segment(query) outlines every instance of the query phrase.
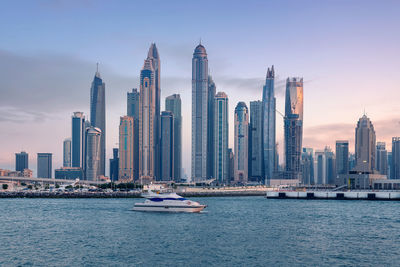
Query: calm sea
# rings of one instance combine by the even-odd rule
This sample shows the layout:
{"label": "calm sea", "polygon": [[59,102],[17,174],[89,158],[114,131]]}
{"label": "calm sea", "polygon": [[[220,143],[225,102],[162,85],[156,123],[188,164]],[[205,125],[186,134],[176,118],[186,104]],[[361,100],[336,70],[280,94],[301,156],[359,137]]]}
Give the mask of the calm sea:
{"label": "calm sea", "polygon": [[130,211],[135,201],[144,201],[140,199],[0,199],[0,266],[188,266],[374,266],[400,266],[400,202],[349,201],[321,200],[268,200],[261,197],[226,198],[198,198],[200,202],[209,205],[203,214],[181,214],[143,213]]}

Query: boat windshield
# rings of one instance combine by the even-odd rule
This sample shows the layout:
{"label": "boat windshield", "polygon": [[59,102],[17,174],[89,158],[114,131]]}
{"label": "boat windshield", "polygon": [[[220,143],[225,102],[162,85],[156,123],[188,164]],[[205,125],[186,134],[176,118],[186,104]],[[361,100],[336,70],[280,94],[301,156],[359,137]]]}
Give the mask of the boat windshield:
{"label": "boat windshield", "polygon": [[176,200],[183,201],[187,199],[183,198],[170,198],[166,197],[168,198],[149,198],[149,200],[157,202],[160,202],[166,200]]}

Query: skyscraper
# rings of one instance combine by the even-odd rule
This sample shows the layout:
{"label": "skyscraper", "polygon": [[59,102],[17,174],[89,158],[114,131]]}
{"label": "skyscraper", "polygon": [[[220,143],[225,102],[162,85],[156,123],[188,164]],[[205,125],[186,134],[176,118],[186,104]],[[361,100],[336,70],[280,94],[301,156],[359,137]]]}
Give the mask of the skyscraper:
{"label": "skyscraper", "polygon": [[83,170],[85,166],[85,133],[86,129],[85,118],[83,112],[74,112],[74,113],[72,117],[72,167],[81,167]]}
{"label": "skyscraper", "polygon": [[315,183],[318,184],[326,184],[326,164],[325,155],[324,151],[317,151],[315,152],[316,174],[315,172],[316,176]]}
{"label": "skyscraper", "polygon": [[208,117],[207,122],[208,120],[207,132],[208,130],[207,137],[207,177],[209,178],[213,177],[215,173],[214,170],[215,145],[214,140],[215,142],[214,135],[214,129],[215,117],[214,119],[215,112],[214,99],[216,92],[216,86],[210,75],[208,77]]}
{"label": "skyscraper", "polygon": [[161,140],[160,145],[161,151],[160,149],[161,155],[160,163],[161,173],[161,180],[165,181],[169,181],[173,180],[174,176],[174,159],[175,161],[174,152],[174,119],[172,111],[163,111],[161,114]]}
{"label": "skyscraper", "polygon": [[85,180],[93,181],[97,181],[99,176],[101,175],[99,166],[101,162],[101,137],[102,133],[100,128],[94,127],[92,126],[86,129],[86,161],[85,176]]}
{"label": "skyscraper", "polygon": [[337,175],[346,174],[350,173],[349,172],[349,142],[346,140],[340,140],[336,141],[336,171]]}
{"label": "skyscraper", "polygon": [[335,155],[332,151],[330,147],[325,147],[324,151],[326,164],[325,162],[326,170],[326,176],[325,174],[326,179],[325,183],[330,185],[335,184],[336,170]]}
{"label": "skyscraper", "polygon": [[29,164],[28,162],[29,154],[23,151],[19,153],[16,153],[15,156],[15,170],[18,171],[23,172],[24,169],[29,169]]}
{"label": "skyscraper", "polygon": [[230,148],[228,149],[229,161],[229,168],[228,166],[229,172],[229,183],[232,183],[234,180],[234,164],[235,160],[234,155],[232,148]]}
{"label": "skyscraper", "polygon": [[99,72],[97,68],[91,87],[90,94],[90,118],[91,126],[95,127],[100,129],[101,133],[100,150],[100,161],[98,165],[98,169],[97,175],[105,175],[105,166],[106,144],[106,127],[105,104],[105,84],[102,80]]}
{"label": "skyscraper", "polygon": [[284,149],[285,155],[285,167],[286,177],[293,179],[301,179],[301,168],[300,164],[302,144],[303,124],[303,78],[287,78],[286,85],[285,113],[284,122],[284,137],[285,145]]}
{"label": "skyscraper", "polygon": [[170,111],[173,113],[174,125],[174,181],[181,181],[182,165],[182,126],[181,103],[181,99],[179,94],[173,94],[173,95],[166,97],[165,103],[165,107],[166,111]]}
{"label": "skyscraper", "polygon": [[160,57],[155,43],[152,43],[149,49],[147,58],[151,63],[153,69],[154,75],[154,106],[155,110],[153,111],[154,115],[153,132],[154,130],[154,170],[153,177],[160,180],[160,148],[160,101],[161,97],[160,76],[160,69],[161,65],[160,61]]}
{"label": "skyscraper", "polygon": [[393,179],[400,179],[400,137],[392,137],[392,144],[391,163],[391,169],[390,178]]}
{"label": "skyscraper", "polygon": [[228,112],[228,96],[223,92],[219,92],[215,95],[214,106],[215,108],[214,119],[215,117],[213,130],[214,130],[214,157],[214,172],[213,177],[220,183],[229,184],[229,157],[228,150],[229,126],[228,119],[229,121]]}
{"label": "skyscraper", "polygon": [[63,167],[71,167],[72,165],[71,158],[72,146],[72,142],[71,138],[68,138],[63,141]]}
{"label": "skyscraper", "polygon": [[314,184],[314,164],[313,149],[311,148],[303,148],[302,151],[302,162],[301,160],[302,168],[302,183],[305,185],[310,185]]}
{"label": "skyscraper", "polygon": [[239,102],[235,109],[235,114],[234,121],[235,125],[234,127],[234,131],[235,161],[234,163],[235,167],[235,171],[234,178],[236,183],[240,183],[245,184],[248,182],[248,133],[249,119],[248,108],[244,102]]}
{"label": "skyscraper", "polygon": [[263,157],[264,150],[262,145],[264,141],[263,138],[263,101],[251,101],[250,104],[250,113],[249,136],[249,180],[255,182],[264,182],[264,178],[263,167],[264,166]]}
{"label": "skyscraper", "polygon": [[110,180],[113,181],[118,181],[119,175],[119,149],[117,148],[113,148],[113,158],[110,159]]}
{"label": "skyscraper", "polygon": [[375,156],[376,138],[374,128],[372,123],[368,117],[364,114],[359,120],[356,127],[355,132],[355,151],[356,165],[354,171],[358,173],[373,173],[375,165]]}
{"label": "skyscraper", "polygon": [[134,147],[134,118],[129,116],[120,117],[119,134],[119,171],[118,180],[129,181],[134,181],[134,168],[135,170],[134,161],[134,153],[133,155]]}
{"label": "skyscraper", "polygon": [[388,167],[387,156],[386,143],[384,142],[377,142],[376,149],[376,154],[375,152],[376,157],[375,162],[375,168],[379,173],[383,175],[387,175],[388,173]]}
{"label": "skyscraper", "polygon": [[136,88],[133,88],[132,91],[127,93],[127,116],[133,117],[134,121],[134,149],[133,153],[134,161],[134,171],[133,169],[134,175],[134,179],[135,181],[139,179],[139,131],[140,113],[139,109],[140,105],[140,94]]}
{"label": "skyscraper", "polygon": [[208,178],[207,157],[208,153],[208,100],[209,102],[208,93],[208,62],[206,50],[203,45],[200,44],[195,48],[192,60],[192,145],[191,168],[192,178],[196,181]]}
{"label": "skyscraper", "polygon": [[52,153],[37,153],[37,177],[40,178],[52,178]]}
{"label": "skyscraper", "polygon": [[269,180],[272,179],[274,171],[276,171],[275,167],[276,151],[275,152],[276,144],[276,100],[274,94],[274,66],[273,66],[267,70],[266,80],[265,84],[263,88],[263,98],[262,102],[263,108],[263,134],[263,152],[265,184],[269,185]]}
{"label": "skyscraper", "polygon": [[149,183],[155,179],[155,161],[160,162],[156,157],[155,149],[158,142],[157,130],[156,123],[157,125],[156,116],[156,98],[155,73],[152,59],[147,58],[144,62],[144,65],[141,71],[140,78],[140,106],[139,111],[140,115],[139,132],[139,177],[143,183]]}

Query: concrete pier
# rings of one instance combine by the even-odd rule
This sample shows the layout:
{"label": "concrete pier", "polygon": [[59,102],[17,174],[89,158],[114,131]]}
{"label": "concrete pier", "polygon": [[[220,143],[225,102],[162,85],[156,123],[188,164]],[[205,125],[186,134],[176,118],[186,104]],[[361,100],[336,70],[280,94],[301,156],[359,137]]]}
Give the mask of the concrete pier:
{"label": "concrete pier", "polygon": [[400,201],[400,191],[349,191],[343,192],[321,191],[266,191],[266,198],[273,199],[320,199],[343,200],[393,200]]}

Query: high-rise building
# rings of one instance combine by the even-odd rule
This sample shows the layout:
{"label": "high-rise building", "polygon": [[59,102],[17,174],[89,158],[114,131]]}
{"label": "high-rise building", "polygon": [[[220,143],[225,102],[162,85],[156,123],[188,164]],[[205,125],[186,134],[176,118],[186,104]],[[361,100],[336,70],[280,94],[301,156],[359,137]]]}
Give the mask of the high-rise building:
{"label": "high-rise building", "polygon": [[160,111],[161,113],[160,104],[161,95],[160,78],[160,67],[161,69],[160,57],[155,43],[152,43],[149,49],[147,58],[151,63],[153,69],[154,79],[154,112],[153,110],[154,116],[153,128],[154,142],[154,147],[153,172],[152,177],[158,180],[161,180],[160,173],[161,172],[160,167],[160,126]]}
{"label": "high-rise building", "polygon": [[152,59],[147,58],[144,62],[144,65],[141,71],[140,78],[140,107],[139,111],[140,115],[139,132],[139,179],[145,183],[149,183],[155,179],[155,175],[156,161],[159,162],[159,159],[157,159],[155,150],[158,143],[158,137],[156,129],[159,129],[156,126],[157,122],[156,117],[156,87],[155,72]]}
{"label": "high-rise building", "polygon": [[213,176],[218,183],[225,184],[229,184],[229,167],[228,140],[229,136],[228,97],[224,92],[218,92],[215,96],[214,104],[213,104],[215,108],[214,112],[214,127],[213,125],[214,132],[213,137],[214,135],[214,172]]}
{"label": "high-rise building", "polygon": [[18,171],[23,172],[24,169],[29,169],[29,165],[28,161],[29,157],[29,154],[23,151],[19,153],[16,153],[15,156],[15,170]]}
{"label": "high-rise building", "polygon": [[263,167],[264,166],[263,157],[264,150],[262,145],[264,140],[263,139],[263,101],[250,101],[250,113],[249,136],[249,180],[253,182],[264,182],[264,178]]}
{"label": "high-rise building", "polygon": [[285,111],[284,126],[284,137],[285,145],[284,149],[285,155],[285,170],[287,178],[296,179],[301,179],[301,168],[300,164],[302,144],[303,126],[303,78],[287,78],[286,85]]}
{"label": "high-rise building", "polygon": [[392,144],[391,163],[391,169],[390,178],[393,179],[400,179],[400,137],[392,137]]}
{"label": "high-rise building", "polygon": [[63,141],[63,167],[71,167],[72,165],[71,159],[72,153],[72,139],[70,138],[68,138]]}
{"label": "high-rise building", "polygon": [[37,153],[37,177],[40,178],[52,178],[52,153]]}
{"label": "high-rise building", "polygon": [[134,118],[129,116],[120,117],[119,134],[119,169],[118,180],[129,181],[134,181],[134,153],[133,155],[134,147]]}
{"label": "high-rise building", "polygon": [[349,153],[349,171],[353,170],[355,168],[356,164],[355,154],[353,153]]}
{"label": "high-rise building", "polygon": [[326,179],[325,183],[330,185],[335,184],[336,170],[335,155],[332,151],[330,147],[325,147],[324,151],[326,164],[325,162],[326,170],[326,176],[325,174]]}
{"label": "high-rise building", "polygon": [[353,171],[359,173],[373,173],[375,165],[375,156],[376,138],[374,128],[372,123],[368,117],[364,114],[362,118],[360,118],[357,124],[355,131],[355,153],[356,165]]}
{"label": "high-rise building", "polygon": [[173,113],[174,125],[174,181],[181,181],[182,165],[182,126],[181,103],[181,99],[179,94],[173,94],[173,95],[166,97],[165,103],[165,107],[166,111],[169,111]]}
{"label": "high-rise building", "polygon": [[100,140],[100,161],[97,166],[98,168],[97,175],[105,175],[106,141],[106,126],[105,103],[105,84],[101,78],[101,77],[99,72],[97,68],[91,87],[90,94],[90,118],[91,126],[95,127],[100,129],[101,133]]}
{"label": "high-rise building", "polygon": [[337,140],[336,143],[336,174],[339,175],[344,174],[348,174],[349,172],[349,142],[346,140]]}
{"label": "high-rise building", "polygon": [[325,155],[324,151],[316,151],[315,154],[315,183],[318,184],[326,184],[326,166]]}
{"label": "high-rise building", "polygon": [[229,172],[229,183],[232,183],[234,180],[234,154],[232,148],[230,148],[228,149],[229,163],[229,168],[228,166]]}
{"label": "high-rise building", "polygon": [[200,44],[195,48],[192,60],[192,134],[191,165],[192,169],[191,171],[192,179],[196,181],[207,179],[208,173],[207,163],[208,149],[208,121],[209,117],[208,112],[208,103],[209,99],[208,95],[209,91],[208,82],[208,62],[206,50],[203,45]]}
{"label": "high-rise building", "polygon": [[113,148],[113,158],[110,159],[110,172],[109,176],[111,181],[118,181],[119,177],[119,149],[117,148]]}
{"label": "high-rise building", "polygon": [[375,164],[375,168],[379,173],[383,175],[387,175],[388,173],[388,167],[387,156],[386,143],[384,142],[377,142],[375,156],[376,154]]}
{"label": "high-rise building", "polygon": [[234,177],[235,183],[239,183],[246,184],[248,181],[248,145],[249,119],[248,108],[244,102],[239,102],[235,109],[234,125],[234,130],[235,162],[234,161],[235,170]]}
{"label": "high-rise building", "polygon": [[72,155],[72,167],[80,167],[84,170],[85,164],[85,136],[86,128],[85,117],[83,113],[84,112],[74,112],[74,113],[72,117],[72,151],[71,149]]}
{"label": "high-rise building", "polygon": [[214,135],[215,131],[214,129],[215,119],[214,117],[215,113],[215,107],[214,98],[216,94],[216,86],[211,76],[208,76],[208,117],[207,122],[208,120],[207,133],[207,177],[212,178],[210,177],[214,177],[215,172],[214,171],[215,145],[217,145],[213,142],[215,141]]}
{"label": "high-rise building", "polygon": [[161,156],[160,162],[161,172],[161,181],[170,181],[174,179],[174,158],[175,160],[174,153],[174,119],[172,111],[163,111],[161,114],[161,148],[160,152]]}
{"label": "high-rise building", "polygon": [[263,146],[264,174],[265,184],[269,185],[269,181],[273,178],[273,173],[278,170],[275,169],[276,151],[275,152],[276,144],[276,99],[274,93],[274,66],[273,66],[267,70],[266,80],[265,84],[263,88],[263,99],[262,103],[263,107]]}
{"label": "high-rise building", "polygon": [[314,164],[313,149],[311,148],[303,148],[302,151],[302,162],[301,160],[302,168],[302,184],[306,185],[310,185],[314,184]]}
{"label": "high-rise building", "polygon": [[139,133],[140,111],[139,112],[140,105],[140,94],[136,88],[133,88],[132,91],[127,93],[127,116],[133,117],[134,121],[134,149],[133,153],[134,161],[134,171],[133,169],[134,175],[134,179],[136,182],[139,178]]}
{"label": "high-rise building", "polygon": [[392,171],[393,173],[392,168],[393,168],[392,163],[392,152],[388,152],[387,155],[388,169],[388,173],[387,178],[389,179],[393,179],[392,176]]}
{"label": "high-rise building", "polygon": [[86,161],[85,176],[85,180],[93,181],[97,181],[99,176],[102,175],[99,166],[101,162],[101,137],[102,133],[100,128],[94,127],[92,126],[86,129]]}

